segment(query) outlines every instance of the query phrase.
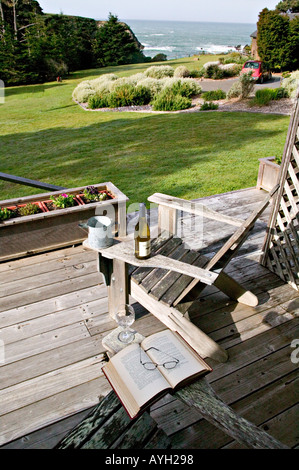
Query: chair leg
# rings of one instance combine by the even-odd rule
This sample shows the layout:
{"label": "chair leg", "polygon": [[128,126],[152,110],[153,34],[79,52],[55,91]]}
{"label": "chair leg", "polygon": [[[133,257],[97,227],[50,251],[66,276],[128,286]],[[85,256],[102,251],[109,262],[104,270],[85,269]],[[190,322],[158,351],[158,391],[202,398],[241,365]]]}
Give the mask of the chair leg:
{"label": "chair leg", "polygon": [[215,286],[224,293],[230,298],[248,306],[254,307],[258,305],[258,299],[252,292],[245,289],[236,281],[227,274],[222,271],[221,272],[214,283]]}
{"label": "chair leg", "polygon": [[209,357],[219,362],[226,362],[228,358],[227,352],[195,325],[187,319],[176,309],[163,304],[147,294],[139,285],[132,281],[131,284],[131,294],[134,299],[142,305],[162,322],[170,329],[177,332],[204,358]]}

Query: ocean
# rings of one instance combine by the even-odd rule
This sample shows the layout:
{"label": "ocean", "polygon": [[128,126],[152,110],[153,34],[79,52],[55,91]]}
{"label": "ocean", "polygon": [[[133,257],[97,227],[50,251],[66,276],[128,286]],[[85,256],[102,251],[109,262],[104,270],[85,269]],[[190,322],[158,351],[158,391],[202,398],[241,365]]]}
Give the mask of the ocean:
{"label": "ocean", "polygon": [[252,44],[250,34],[256,30],[256,24],[197,22],[171,21],[126,20],[122,20],[128,24],[140,42],[145,47],[143,51],[145,56],[153,57],[160,53],[166,54],[168,60],[190,56],[204,52],[207,53],[225,53],[231,50],[235,51],[236,46],[243,46]]}

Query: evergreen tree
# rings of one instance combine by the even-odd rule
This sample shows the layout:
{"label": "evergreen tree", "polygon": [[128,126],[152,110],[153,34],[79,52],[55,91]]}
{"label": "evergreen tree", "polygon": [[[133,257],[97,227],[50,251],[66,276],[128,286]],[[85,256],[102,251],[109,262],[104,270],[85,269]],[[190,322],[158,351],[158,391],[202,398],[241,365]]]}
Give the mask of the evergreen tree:
{"label": "evergreen tree", "polygon": [[278,11],[288,13],[286,12],[293,13],[298,13],[299,11],[299,0],[283,0],[281,1],[280,1],[276,7],[276,8]]}
{"label": "evergreen tree", "polygon": [[93,45],[93,50],[97,65],[101,66],[116,65],[139,62],[144,62],[145,58],[132,34],[128,31],[128,27],[118,21],[118,18],[110,13],[106,23],[99,27]]}
{"label": "evergreen tree", "polygon": [[121,64],[136,62],[143,62],[145,58],[140,50],[141,46],[127,26],[118,22],[117,17],[110,15],[108,21],[99,29],[97,22],[92,19],[62,15],[44,14],[37,0],[0,0],[0,78],[7,85],[34,83],[52,80],[71,71],[89,68],[99,65]]}
{"label": "evergreen tree", "polygon": [[292,20],[291,21],[287,15],[283,15],[276,10],[270,11],[266,8],[259,14],[257,41],[259,57],[273,70],[292,70],[298,67],[298,52],[299,40],[297,19]]}

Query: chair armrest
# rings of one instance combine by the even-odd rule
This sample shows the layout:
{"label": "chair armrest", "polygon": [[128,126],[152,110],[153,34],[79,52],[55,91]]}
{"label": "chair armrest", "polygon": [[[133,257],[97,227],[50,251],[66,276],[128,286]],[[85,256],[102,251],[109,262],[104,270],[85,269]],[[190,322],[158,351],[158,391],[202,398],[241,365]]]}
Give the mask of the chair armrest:
{"label": "chair armrest", "polygon": [[134,242],[130,241],[117,243],[110,247],[97,250],[106,258],[111,259],[117,259],[131,265],[139,267],[158,268],[175,271],[179,273],[199,280],[207,285],[212,285],[218,277],[217,273],[201,268],[158,254],[153,254],[150,258],[143,260],[137,259],[134,254]]}
{"label": "chair armrest", "polygon": [[244,223],[244,220],[225,215],[215,211],[204,205],[198,202],[185,200],[180,198],[175,197],[159,193],[155,193],[147,199],[149,201],[165,207],[176,210],[180,210],[205,217],[211,219],[226,223],[239,227]]}

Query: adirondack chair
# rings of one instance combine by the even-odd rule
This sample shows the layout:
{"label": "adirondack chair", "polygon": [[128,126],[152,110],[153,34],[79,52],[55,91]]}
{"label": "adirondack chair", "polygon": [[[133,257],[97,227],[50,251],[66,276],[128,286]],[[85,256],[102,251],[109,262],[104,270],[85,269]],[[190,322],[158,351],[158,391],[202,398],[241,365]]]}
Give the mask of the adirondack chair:
{"label": "adirondack chair", "polygon": [[[265,199],[245,221],[226,216],[214,211],[203,205],[157,193],[148,198],[150,202],[159,203],[159,236],[152,241],[152,253],[150,258],[146,260],[137,260],[134,255],[132,241],[119,242],[107,249],[100,250],[99,263],[99,269],[105,276],[108,289],[108,299],[109,311],[112,316],[118,304],[128,302],[128,293],[169,328],[181,334],[202,357],[209,357],[224,363],[228,357],[227,352],[189,320],[187,312],[193,302],[207,285],[214,285],[231,298],[239,302],[254,307],[259,303],[256,296],[244,288],[227,274],[222,271],[242,245],[256,222],[268,205],[280,185],[276,185],[267,195]],[[181,210],[231,224],[238,227],[234,234],[225,242],[222,248],[210,259],[193,250],[187,248],[179,237],[175,237],[177,214]]]}

